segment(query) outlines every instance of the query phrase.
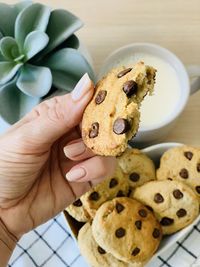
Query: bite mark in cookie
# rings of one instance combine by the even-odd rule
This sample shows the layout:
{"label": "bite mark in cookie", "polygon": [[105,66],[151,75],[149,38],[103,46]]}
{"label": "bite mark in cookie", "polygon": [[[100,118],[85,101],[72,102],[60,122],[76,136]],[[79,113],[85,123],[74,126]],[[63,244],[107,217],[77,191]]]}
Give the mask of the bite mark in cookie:
{"label": "bite mark in cookie", "polygon": [[144,62],[139,62],[132,68],[125,69],[123,66],[112,70],[101,80],[96,84],[95,93],[91,101],[86,108],[83,115],[82,126],[82,134],[83,140],[87,146],[95,152],[95,154],[107,156],[116,156],[122,154],[127,147],[129,140],[133,138],[137,132],[139,126],[140,116],[139,109],[145,95],[152,93],[154,85],[154,78],[156,71],[154,68],[145,65]]}

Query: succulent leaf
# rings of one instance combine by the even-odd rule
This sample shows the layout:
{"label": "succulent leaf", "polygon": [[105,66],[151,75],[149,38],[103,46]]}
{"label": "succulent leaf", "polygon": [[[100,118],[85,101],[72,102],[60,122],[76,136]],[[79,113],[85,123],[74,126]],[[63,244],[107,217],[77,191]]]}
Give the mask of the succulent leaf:
{"label": "succulent leaf", "polygon": [[68,48],[78,49],[80,45],[80,44],[79,40],[75,34],[74,34],[70,36],[66,41],[61,44],[62,48],[61,46],[60,49],[63,48],[70,47]]}
{"label": "succulent leaf", "polygon": [[25,1],[20,1],[20,2],[15,4],[13,7],[16,11],[16,14],[18,14],[24,9],[32,4],[34,2],[27,0],[23,0]]}
{"label": "succulent leaf", "polygon": [[[70,48],[65,48],[48,57],[44,62],[43,60],[43,64],[51,69],[53,77],[53,83],[57,88],[65,90],[70,90],[83,75],[87,72],[94,81],[94,74],[89,64],[85,58],[77,50]],[[70,82],[71,88],[68,87],[68,86]],[[69,81],[68,83],[67,81],[68,79]]]}
{"label": "succulent leaf", "polygon": [[45,67],[34,66],[29,64],[25,64],[21,70],[19,77],[17,81],[17,86],[23,93],[33,97],[39,97],[39,98],[44,96],[50,91],[52,84],[52,76],[51,72],[49,68]]}
{"label": "succulent leaf", "polygon": [[0,29],[4,36],[13,36],[14,34],[14,29],[15,21],[17,16],[17,12],[16,11],[12,6],[2,3],[0,3]]}
{"label": "succulent leaf", "polygon": [[13,5],[8,5],[4,3],[0,3],[0,28],[4,36],[14,36],[14,29],[15,21],[17,16],[21,11],[32,3],[31,1],[23,1],[21,2],[16,4],[12,6]]}
{"label": "succulent leaf", "polygon": [[5,60],[4,59],[4,58],[2,54],[1,53],[0,51],[0,62]]}
{"label": "succulent leaf", "polygon": [[49,21],[49,19],[51,12],[50,8],[41,4],[38,3],[30,5],[21,12],[19,14],[17,17],[15,24],[15,37],[21,50],[23,49],[24,42],[26,38],[27,35],[31,32],[36,31],[40,31],[45,32]]}
{"label": "succulent leaf", "polygon": [[79,39],[78,39],[76,35],[72,34],[74,35],[72,35],[60,45],[57,47],[56,48],[53,52],[60,50],[64,48],[68,48],[66,47],[71,48],[78,49],[80,45]]}
{"label": "succulent leaf", "polygon": [[5,37],[0,40],[0,49],[1,53],[4,57],[7,60],[12,61],[16,58],[20,56],[19,49],[15,39],[12,37]]}
{"label": "succulent leaf", "polygon": [[67,92],[71,92],[75,86],[77,82],[76,77],[72,77],[71,75],[64,73],[66,72],[56,71],[52,70],[53,81],[53,85],[60,90],[64,90],[66,94],[66,90]]}
{"label": "succulent leaf", "polygon": [[45,48],[49,41],[49,38],[47,34],[43,32],[39,31],[32,31],[34,32],[29,33],[26,38],[24,44],[24,49],[23,49],[26,56],[26,60],[29,60]]}
{"label": "succulent leaf", "polygon": [[67,39],[76,31],[83,26],[83,25],[82,21],[71,13],[65,10],[55,10],[51,12],[51,14],[46,32],[50,39],[48,44],[46,48],[42,51],[41,56],[43,56],[47,54],[61,44]]}
{"label": "succulent leaf", "polygon": [[23,64],[17,64],[17,66],[14,62],[10,62],[2,61],[4,62],[0,62],[0,85],[2,85],[10,81],[16,74],[22,65]]}
{"label": "succulent leaf", "polygon": [[30,97],[22,93],[16,86],[16,80],[11,81],[13,82],[8,83],[1,88],[0,89],[0,111],[1,117],[3,117],[8,123],[12,124],[19,120],[22,117],[31,109],[40,102],[39,98]]}
{"label": "succulent leaf", "polygon": [[[1,54],[1,50],[0,53],[0,61],[4,61],[4,58],[3,55]],[[0,41],[3,37],[3,35],[0,31]]]}

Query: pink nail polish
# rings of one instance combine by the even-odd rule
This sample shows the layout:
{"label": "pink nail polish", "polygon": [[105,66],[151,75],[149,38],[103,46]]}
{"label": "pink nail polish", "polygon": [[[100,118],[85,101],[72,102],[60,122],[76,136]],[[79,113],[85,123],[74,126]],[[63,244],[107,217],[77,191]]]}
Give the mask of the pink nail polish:
{"label": "pink nail polish", "polygon": [[86,149],[86,148],[85,144],[81,141],[79,142],[70,144],[65,147],[64,150],[65,155],[70,158],[76,157],[84,153]]}
{"label": "pink nail polish", "polygon": [[86,175],[86,173],[85,169],[81,168],[75,168],[71,170],[66,174],[66,179],[71,182],[77,181],[78,180],[82,178]]}
{"label": "pink nail polish", "polygon": [[91,81],[88,74],[86,74],[88,73],[84,74],[82,78],[79,81],[75,87],[71,94],[71,96],[74,101],[78,101],[90,90],[91,86]]}

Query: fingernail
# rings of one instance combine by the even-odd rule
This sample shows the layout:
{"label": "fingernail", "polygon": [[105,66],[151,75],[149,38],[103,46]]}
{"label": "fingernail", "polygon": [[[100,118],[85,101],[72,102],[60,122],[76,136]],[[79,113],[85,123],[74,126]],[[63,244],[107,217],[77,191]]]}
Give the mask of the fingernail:
{"label": "fingernail", "polygon": [[86,173],[85,169],[81,168],[76,168],[74,169],[73,169],[66,174],[66,178],[67,180],[73,182],[71,181],[76,181],[82,178],[86,175]]}
{"label": "fingernail", "polygon": [[85,144],[81,141],[79,142],[70,144],[65,147],[64,148],[64,152],[66,156],[70,158],[79,156],[80,155],[84,153],[86,149],[86,148]]}
{"label": "fingernail", "polygon": [[90,90],[91,86],[91,81],[88,74],[86,72],[79,81],[75,87],[71,94],[71,96],[74,101],[78,101],[79,100]]}

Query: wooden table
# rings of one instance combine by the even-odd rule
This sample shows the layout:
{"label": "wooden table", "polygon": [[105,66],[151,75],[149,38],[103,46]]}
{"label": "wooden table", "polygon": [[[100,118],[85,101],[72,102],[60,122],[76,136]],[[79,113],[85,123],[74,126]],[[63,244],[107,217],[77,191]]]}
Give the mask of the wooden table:
{"label": "wooden table", "polygon": [[[97,72],[105,58],[115,49],[126,44],[134,42],[151,42],[159,44],[173,51],[186,64],[200,64],[200,0],[170,0],[166,1],[158,0],[124,0],[122,1],[116,0],[38,0],[38,2],[44,3],[56,8],[64,8],[69,10],[81,18],[85,23],[85,27],[80,30],[78,34],[83,42],[87,45],[94,59]],[[165,141],[175,141],[200,146],[200,91],[191,97],[187,106],[180,118],[176,126]],[[17,1],[7,0],[6,3],[13,3]]]}

